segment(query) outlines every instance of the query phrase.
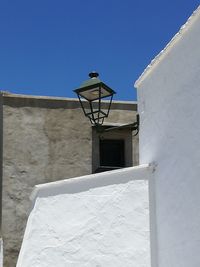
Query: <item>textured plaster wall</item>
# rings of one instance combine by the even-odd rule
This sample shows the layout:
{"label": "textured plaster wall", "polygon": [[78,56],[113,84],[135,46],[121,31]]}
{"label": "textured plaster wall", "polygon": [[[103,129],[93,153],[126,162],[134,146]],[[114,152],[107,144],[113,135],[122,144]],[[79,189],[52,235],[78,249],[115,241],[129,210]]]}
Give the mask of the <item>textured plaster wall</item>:
{"label": "textured plaster wall", "polygon": [[199,253],[200,249],[200,195],[199,191],[200,187],[200,125],[199,121],[200,115],[200,26],[200,9],[196,13],[190,20],[186,26],[167,49],[154,63],[149,72],[138,84],[139,105],[139,109],[141,121],[140,142],[140,163],[153,162],[157,165],[154,177],[150,182],[151,194],[151,199],[153,207],[151,211],[152,227],[152,252],[153,260],[152,267],[189,267],[200,267],[200,261]]}
{"label": "textured plaster wall", "polygon": [[0,242],[0,267],[3,267],[3,241],[1,237]]}
{"label": "textured plaster wall", "polygon": [[[4,97],[3,118],[3,136],[4,140],[3,155],[3,227],[4,249],[4,267],[11,267],[15,266],[21,243],[29,209],[29,197],[34,185],[58,180],[69,177],[74,177],[91,173],[92,167],[92,130],[89,121],[83,115],[78,103],[75,101],[48,99],[26,98],[11,95]],[[110,114],[110,120],[117,122],[133,122],[135,111],[131,110],[122,110],[113,109]]]}
{"label": "textured plaster wall", "polygon": [[72,179],[58,183],[49,184],[39,187],[39,191],[33,208],[29,217],[17,267],[52,267],[56,266],[61,267],[81,267],[85,266],[89,267],[100,266],[119,267],[123,266],[130,267],[150,267],[149,220],[148,185],[148,181],[142,179],[148,179],[149,173],[148,167],[142,168],[130,168],[118,171],[110,172]]}

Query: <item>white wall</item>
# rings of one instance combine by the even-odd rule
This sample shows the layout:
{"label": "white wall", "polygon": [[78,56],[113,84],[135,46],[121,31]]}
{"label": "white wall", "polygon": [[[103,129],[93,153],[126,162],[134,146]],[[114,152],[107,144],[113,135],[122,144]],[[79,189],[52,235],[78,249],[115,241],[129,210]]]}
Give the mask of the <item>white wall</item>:
{"label": "white wall", "polygon": [[151,213],[152,224],[152,257],[153,255],[152,267],[200,267],[200,258],[199,254],[200,250],[200,10],[197,10],[195,14],[167,48],[153,63],[136,84],[138,88],[139,106],[139,111],[141,120],[140,135],[140,164],[149,162],[153,162],[157,165],[154,177],[150,182],[152,205],[154,201],[154,209]]}
{"label": "white wall", "polygon": [[80,267],[86,266],[90,267],[99,266],[120,267],[124,266],[129,267],[150,267],[149,221],[148,180],[151,173],[151,168],[147,166],[142,167],[130,168],[72,179],[38,186],[33,194],[34,201],[34,205],[29,217],[21,250],[18,262],[17,267]]}

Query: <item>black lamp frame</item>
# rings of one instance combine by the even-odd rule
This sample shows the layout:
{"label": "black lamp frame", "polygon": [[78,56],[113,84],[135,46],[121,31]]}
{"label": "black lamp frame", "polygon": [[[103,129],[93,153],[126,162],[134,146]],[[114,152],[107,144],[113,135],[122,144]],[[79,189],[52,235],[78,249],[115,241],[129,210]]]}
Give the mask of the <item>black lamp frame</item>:
{"label": "black lamp frame", "polygon": [[[115,93],[115,91],[113,90],[104,83],[102,82],[98,79],[98,81],[92,84],[80,87],[80,88],[74,90],[74,91],[77,95],[83,111],[85,116],[88,117],[92,125],[95,126],[98,132],[110,131],[124,128],[128,128],[135,132],[134,136],[138,135],[139,129],[139,114],[137,114],[136,118],[136,122],[129,124],[118,126],[102,126],[103,123],[105,118],[108,117],[110,110],[113,97]],[[92,99],[90,99],[83,93],[91,90],[94,89],[96,93],[98,91],[96,97],[92,97]],[[106,108],[106,112],[102,110],[102,104],[101,99],[107,98],[110,97],[110,99]],[[92,78],[96,78],[98,77],[98,73],[94,72],[93,72],[88,75]],[[86,111],[87,107],[86,106],[88,102],[90,111],[88,112]],[[103,96],[102,95],[102,91],[101,93],[102,88],[107,94]],[[97,115],[96,117],[94,116]]]}
{"label": "black lamp frame", "polygon": [[[84,93],[84,92],[94,88],[94,85],[92,85],[82,88],[74,90],[78,97],[83,111],[85,116],[88,117],[91,123],[92,124],[96,126],[102,125],[104,121],[105,118],[108,117],[110,110],[111,105],[113,97],[113,96],[115,93],[114,91],[105,84],[102,82],[95,84],[95,88],[98,87],[98,92],[97,97],[91,100],[84,96],[83,98],[82,94],[80,93]],[[101,99],[106,98],[107,98],[110,97],[110,99],[108,105],[107,110],[105,113],[102,109],[102,104]],[[85,108],[83,99],[84,98],[87,100],[89,104],[90,112],[86,112],[86,106]],[[101,88],[105,89],[105,90],[110,94],[102,97],[101,92]],[[94,114],[97,114],[97,117],[95,118]],[[95,108],[97,105],[97,109]]]}

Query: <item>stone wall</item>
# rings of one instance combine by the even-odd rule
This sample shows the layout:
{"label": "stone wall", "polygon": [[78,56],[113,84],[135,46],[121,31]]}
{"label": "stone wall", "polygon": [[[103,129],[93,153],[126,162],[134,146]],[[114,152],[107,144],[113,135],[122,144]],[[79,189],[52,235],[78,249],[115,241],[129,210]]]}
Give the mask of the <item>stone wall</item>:
{"label": "stone wall", "polygon": [[[78,101],[73,99],[36,97],[4,94],[3,99],[3,200],[3,222],[4,256],[4,267],[14,267],[20,248],[29,209],[29,197],[34,185],[92,173],[92,128],[88,119],[84,117]],[[132,103],[123,103],[113,103],[109,118],[109,122],[129,123],[135,121],[136,104]],[[136,137],[133,142],[135,154],[134,161],[137,162],[138,140]]]}

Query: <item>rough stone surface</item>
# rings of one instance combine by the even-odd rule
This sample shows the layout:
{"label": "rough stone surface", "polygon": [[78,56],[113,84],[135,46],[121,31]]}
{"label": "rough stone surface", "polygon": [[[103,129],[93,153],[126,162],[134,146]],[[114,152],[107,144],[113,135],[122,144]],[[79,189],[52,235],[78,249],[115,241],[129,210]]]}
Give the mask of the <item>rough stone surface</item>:
{"label": "rough stone surface", "polygon": [[148,181],[139,179],[148,179],[148,168],[132,168],[102,174],[98,174],[80,178],[72,179],[58,183],[43,185],[41,191],[44,187],[45,192],[40,192],[36,198],[34,207],[29,217],[23,243],[18,262],[17,267],[52,267],[56,266],[63,267],[80,267],[85,266],[90,267],[99,266],[119,267],[123,266],[130,267],[150,267],[149,221]]}
{"label": "rough stone surface", "polygon": [[[79,105],[76,100],[51,99],[14,96],[10,95],[4,97],[3,118],[3,136],[4,140],[3,153],[3,219],[4,257],[4,267],[15,267],[17,257],[19,252],[29,209],[29,197],[34,185],[53,181],[70,177],[74,177],[91,173],[92,167],[92,132],[90,124],[87,118],[85,118]],[[131,104],[121,103],[110,112],[109,121],[126,123],[133,122],[134,118],[135,110],[131,108]],[[136,152],[138,139],[136,137],[134,148]]]}
{"label": "rough stone surface", "polygon": [[0,242],[0,267],[3,267],[3,241],[1,237]]}

